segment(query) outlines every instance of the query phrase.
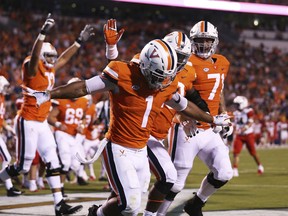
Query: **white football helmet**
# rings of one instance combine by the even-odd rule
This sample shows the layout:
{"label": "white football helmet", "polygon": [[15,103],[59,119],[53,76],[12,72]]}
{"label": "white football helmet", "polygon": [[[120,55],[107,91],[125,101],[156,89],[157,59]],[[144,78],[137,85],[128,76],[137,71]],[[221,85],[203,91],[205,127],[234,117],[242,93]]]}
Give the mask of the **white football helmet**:
{"label": "white football helmet", "polygon": [[238,105],[238,109],[241,110],[242,110],[247,107],[248,107],[248,99],[246,97],[242,96],[238,96],[234,98],[233,103],[237,104]]}
{"label": "white football helmet", "polygon": [[168,87],[174,79],[176,75],[177,59],[177,55],[174,48],[164,41],[160,39],[155,39],[146,44],[142,50],[140,54],[140,68],[142,73],[146,79],[151,89],[158,90]]}
{"label": "white football helmet", "polygon": [[[194,25],[190,31],[190,37],[192,48],[192,52],[196,55],[201,58],[206,59],[212,56],[216,51],[218,43],[219,43],[218,34],[217,28],[209,22],[207,21],[200,21]],[[201,41],[201,39],[210,39],[212,43]]]}
{"label": "white football helmet", "polygon": [[0,76],[0,94],[6,94],[9,86],[10,84],[6,78],[4,76]]}
{"label": "white football helmet", "polygon": [[53,46],[49,43],[48,42],[44,42],[41,49],[40,54],[40,58],[44,63],[46,67],[50,68],[54,67],[55,64],[57,59],[57,52],[54,46]]}
{"label": "white football helmet", "polygon": [[191,53],[191,43],[187,35],[180,31],[175,31],[166,35],[163,39],[165,41],[171,45],[175,50],[177,54],[178,59],[177,66],[177,72],[181,70],[185,65],[186,64]]}

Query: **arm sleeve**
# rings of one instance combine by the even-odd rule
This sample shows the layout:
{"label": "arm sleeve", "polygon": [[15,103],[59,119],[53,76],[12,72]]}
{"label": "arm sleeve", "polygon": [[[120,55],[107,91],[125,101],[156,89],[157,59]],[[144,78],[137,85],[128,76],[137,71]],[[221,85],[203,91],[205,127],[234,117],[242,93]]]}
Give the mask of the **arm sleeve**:
{"label": "arm sleeve", "polygon": [[110,81],[102,76],[95,76],[85,81],[86,85],[87,92],[90,94],[92,93],[101,92],[112,90],[115,86],[115,84]]}
{"label": "arm sleeve", "polygon": [[181,111],[185,109],[186,109],[188,102],[188,100],[181,95],[177,92],[173,94],[171,99],[165,102],[165,104],[171,107],[177,111]]}
{"label": "arm sleeve", "polygon": [[186,92],[186,96],[185,96],[187,99],[195,104],[201,109],[206,112],[210,113],[210,111],[207,104],[201,97],[198,91],[194,89],[192,89]]}

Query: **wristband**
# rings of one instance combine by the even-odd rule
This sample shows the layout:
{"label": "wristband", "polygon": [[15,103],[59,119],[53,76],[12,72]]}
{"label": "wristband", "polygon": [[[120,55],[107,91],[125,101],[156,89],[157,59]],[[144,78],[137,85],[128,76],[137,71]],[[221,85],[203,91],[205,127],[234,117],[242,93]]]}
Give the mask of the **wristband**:
{"label": "wristband", "polygon": [[118,51],[116,43],[115,45],[110,45],[106,44],[106,58],[110,60],[116,59],[118,56]]}
{"label": "wristband", "polygon": [[46,36],[45,34],[40,33],[38,36],[38,40],[43,41],[44,41],[44,40]]}
{"label": "wristband", "polygon": [[79,43],[78,39],[74,42],[75,46],[77,46],[79,49],[81,46],[81,42]]}
{"label": "wristband", "polygon": [[56,122],[55,122],[54,126],[57,128],[61,128],[59,127],[63,124],[62,123],[58,121]]}

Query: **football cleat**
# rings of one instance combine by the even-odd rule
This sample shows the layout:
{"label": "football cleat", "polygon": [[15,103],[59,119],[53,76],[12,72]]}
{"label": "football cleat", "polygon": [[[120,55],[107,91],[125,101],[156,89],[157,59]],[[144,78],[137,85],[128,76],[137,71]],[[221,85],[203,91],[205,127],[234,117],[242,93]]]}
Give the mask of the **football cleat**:
{"label": "football cleat", "polygon": [[259,165],[258,168],[258,174],[261,175],[264,173],[264,167],[261,165]]}
{"label": "football cleat", "polygon": [[86,216],[97,216],[97,211],[100,206],[94,205],[92,205],[88,210],[88,215]]}
{"label": "football cleat", "polygon": [[13,187],[12,187],[8,190],[7,191],[7,196],[10,197],[20,196],[22,193],[21,191]]}
{"label": "football cleat", "polygon": [[63,199],[55,206],[55,215],[58,216],[73,214],[79,211],[84,207],[81,205],[74,206],[74,207],[67,204],[66,203]]}
{"label": "football cleat", "polygon": [[196,193],[195,196],[187,201],[184,207],[184,210],[188,215],[193,216],[203,216],[202,212],[202,208],[205,204],[197,195]]}
{"label": "football cleat", "polygon": [[90,184],[88,182],[84,180],[84,178],[78,176],[77,179],[77,181],[78,185],[83,186]]}
{"label": "football cleat", "polygon": [[239,177],[239,173],[237,168],[233,168],[233,176],[235,177]]}

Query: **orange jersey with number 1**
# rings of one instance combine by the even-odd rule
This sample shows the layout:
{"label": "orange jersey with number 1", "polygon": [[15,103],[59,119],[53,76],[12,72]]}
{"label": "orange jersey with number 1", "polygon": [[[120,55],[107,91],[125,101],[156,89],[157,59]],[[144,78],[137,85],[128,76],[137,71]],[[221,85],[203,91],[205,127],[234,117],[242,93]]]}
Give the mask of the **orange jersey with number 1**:
{"label": "orange jersey with number 1", "polygon": [[[40,91],[50,90],[53,88],[55,80],[55,72],[54,68],[46,68],[43,63],[40,59],[38,66],[38,71],[34,77],[28,77],[28,75],[25,66],[29,62],[31,57],[29,55],[24,61],[23,65],[22,66],[22,74],[23,84],[28,87],[35,90]],[[46,120],[50,110],[51,104],[50,100],[44,103],[38,107],[36,107],[36,100],[33,96],[24,95],[24,101],[21,109],[19,114],[25,119],[28,120],[42,121]]]}
{"label": "orange jersey with number 1", "polygon": [[[175,110],[171,108],[166,105],[164,105],[160,113],[156,118],[154,122],[153,128],[151,132],[151,135],[158,139],[164,139],[167,137],[168,131],[171,126],[172,120],[176,112]],[[189,61],[181,71],[177,73],[178,83],[178,92],[182,95],[184,96],[187,90],[191,89],[193,85],[192,83],[196,78],[196,74],[194,68],[192,67],[190,62]]]}
{"label": "orange jersey with number 1", "polygon": [[104,75],[113,82],[117,84],[118,88],[115,90],[109,92],[110,96],[110,105],[111,115],[109,129],[106,134],[106,138],[120,145],[131,148],[141,148],[145,147],[150,135],[154,121],[158,113],[159,113],[164,102],[171,99],[174,92],[176,92],[178,82],[177,77],[171,84],[171,85],[164,89],[156,92],[150,89],[145,79],[140,70],[139,65],[135,62],[128,62],[128,63],[117,61],[111,61],[103,71]]}
{"label": "orange jersey with number 1", "polygon": [[[202,99],[206,101],[207,104],[210,111],[210,114],[214,116],[218,114],[221,93],[224,86],[224,81],[227,75],[229,68],[230,64],[228,60],[222,55],[214,54],[212,57],[214,63],[206,61],[192,54],[188,60],[192,62],[194,69],[195,67],[197,77],[193,84],[194,88],[198,91]],[[200,128],[207,129],[212,126],[206,123],[202,122]]]}

